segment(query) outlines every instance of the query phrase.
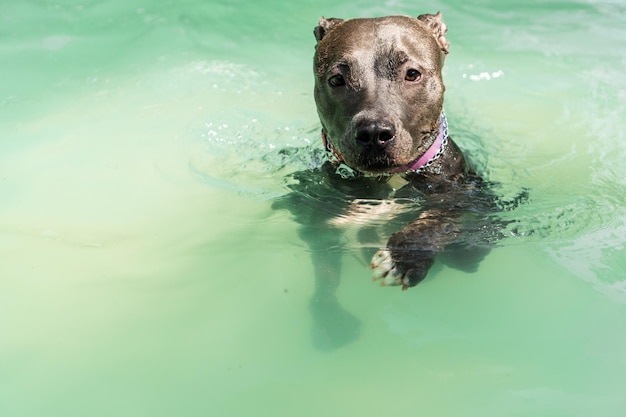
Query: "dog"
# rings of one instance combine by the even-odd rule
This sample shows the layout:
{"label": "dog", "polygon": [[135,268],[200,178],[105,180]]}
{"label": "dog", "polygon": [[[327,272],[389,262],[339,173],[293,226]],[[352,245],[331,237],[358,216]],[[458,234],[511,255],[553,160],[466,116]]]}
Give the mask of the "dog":
{"label": "dog", "polygon": [[[483,180],[475,174],[461,151],[449,135],[446,116],[443,108],[445,87],[442,78],[442,70],[449,46],[441,13],[420,15],[416,18],[405,16],[349,19],[321,18],[314,32],[316,43],[314,59],[314,96],[321,127],[321,134],[326,160],[319,168],[294,174],[290,193],[275,203],[275,207],[290,210],[300,225],[299,235],[308,244],[313,261],[316,289],[312,302],[314,322],[322,331],[325,344],[336,347],[355,339],[359,321],[339,305],[335,294],[341,275],[342,227],[351,222],[361,226],[356,238],[369,252],[372,278],[385,286],[398,286],[404,291],[422,281],[437,258],[448,264],[466,271],[475,271],[489,249],[480,239],[464,239],[462,234],[485,229],[481,223],[497,207]],[[380,230],[393,228],[383,247],[372,248],[367,245],[380,241]],[[384,220],[370,226],[362,219],[374,213],[384,213]]]}

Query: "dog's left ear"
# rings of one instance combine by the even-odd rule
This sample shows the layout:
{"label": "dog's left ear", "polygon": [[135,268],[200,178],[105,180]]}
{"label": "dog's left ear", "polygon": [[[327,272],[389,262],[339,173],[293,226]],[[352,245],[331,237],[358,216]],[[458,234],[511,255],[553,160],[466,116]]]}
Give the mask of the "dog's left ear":
{"label": "dog's left ear", "polygon": [[432,32],[438,44],[443,52],[447,55],[448,51],[449,43],[445,37],[445,34],[447,30],[447,25],[443,21],[441,11],[436,14],[425,14],[419,15],[417,19],[421,21],[427,25]]}
{"label": "dog's left ear", "polygon": [[326,34],[334,27],[339,23],[343,22],[343,19],[335,18],[331,18],[327,19],[323,17],[320,17],[318,24],[314,29],[314,34],[318,44]]}

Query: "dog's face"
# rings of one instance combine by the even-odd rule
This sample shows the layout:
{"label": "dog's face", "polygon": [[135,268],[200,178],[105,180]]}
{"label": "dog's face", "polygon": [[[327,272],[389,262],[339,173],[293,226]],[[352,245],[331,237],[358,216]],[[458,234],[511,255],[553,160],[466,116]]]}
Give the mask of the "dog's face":
{"label": "dog's face", "polygon": [[438,14],[414,18],[399,16],[369,19],[355,19],[343,21],[339,19],[321,19],[314,32],[318,41],[314,61],[315,83],[314,95],[320,120],[327,139],[348,166],[365,173],[384,174],[409,164],[421,156],[429,145],[428,141],[437,130],[439,117],[442,110],[444,88],[441,72],[448,44],[444,36],[446,28]]}

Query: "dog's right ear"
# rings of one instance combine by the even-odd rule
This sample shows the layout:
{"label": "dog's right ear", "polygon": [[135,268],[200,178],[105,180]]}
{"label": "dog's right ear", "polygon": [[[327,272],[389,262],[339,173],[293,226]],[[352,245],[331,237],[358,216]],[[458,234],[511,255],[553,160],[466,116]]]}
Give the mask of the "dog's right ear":
{"label": "dog's right ear", "polygon": [[314,34],[318,44],[326,34],[335,26],[343,21],[343,19],[335,18],[331,18],[327,19],[321,16],[317,25],[314,30]]}

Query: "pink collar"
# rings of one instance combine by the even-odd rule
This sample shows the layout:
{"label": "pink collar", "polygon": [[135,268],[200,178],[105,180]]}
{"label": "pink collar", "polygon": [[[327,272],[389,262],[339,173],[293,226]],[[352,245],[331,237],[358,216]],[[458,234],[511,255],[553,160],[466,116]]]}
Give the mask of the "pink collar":
{"label": "pink collar", "polygon": [[[447,120],[443,111],[442,112],[439,119],[439,132],[435,140],[422,156],[410,163],[406,165],[392,169],[389,173],[392,174],[414,172],[418,172],[439,156],[443,150],[448,135],[447,128]],[[325,132],[322,129],[322,141],[328,158],[331,163],[338,165],[336,172],[344,178],[354,177],[358,175],[358,171],[346,165],[338,151],[327,139]],[[380,176],[378,175],[371,175],[367,174],[367,176]]]}

